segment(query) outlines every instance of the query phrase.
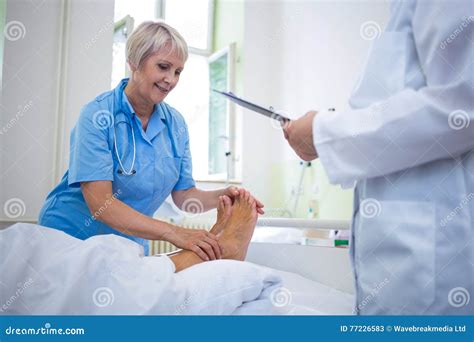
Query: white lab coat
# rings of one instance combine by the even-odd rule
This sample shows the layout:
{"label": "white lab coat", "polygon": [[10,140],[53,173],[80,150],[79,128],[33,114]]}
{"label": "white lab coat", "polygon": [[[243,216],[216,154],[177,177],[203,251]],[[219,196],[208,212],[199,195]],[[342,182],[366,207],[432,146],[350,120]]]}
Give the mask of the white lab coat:
{"label": "white lab coat", "polygon": [[353,216],[351,256],[354,269],[357,302],[356,309],[359,314],[474,314],[474,63],[474,4],[471,0],[439,1],[413,1],[396,2],[392,4],[392,14],[385,31],[373,43],[364,72],[350,99],[352,111],[318,113],[313,122],[314,143],[331,183],[347,186],[356,184]]}

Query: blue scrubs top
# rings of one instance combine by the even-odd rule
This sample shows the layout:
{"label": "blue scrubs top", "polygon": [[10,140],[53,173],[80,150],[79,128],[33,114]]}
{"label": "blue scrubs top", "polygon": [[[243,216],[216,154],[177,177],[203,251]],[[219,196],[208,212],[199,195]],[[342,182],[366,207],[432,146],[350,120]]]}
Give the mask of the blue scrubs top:
{"label": "blue scrubs top", "polygon": [[[156,105],[148,124],[147,131],[143,130],[141,121],[135,113],[124,92],[128,79],[124,79],[114,90],[104,93],[83,107],[76,125],[71,132],[69,169],[60,182],[48,195],[39,217],[39,224],[45,226],[61,230],[80,239],[86,239],[94,235],[107,234],[116,234],[135,241],[143,246],[148,255],[148,240],[121,233],[99,221],[100,216],[112,203],[115,197],[134,209],[151,217],[172,191],[184,190],[196,186],[192,176],[192,164],[189,146],[189,137],[186,124],[180,113],[162,101]],[[95,215],[90,212],[81,191],[80,182],[111,180],[114,197],[105,203]],[[129,171],[132,165],[133,155],[133,145],[132,128],[134,133],[136,144],[136,160],[133,168],[137,172],[130,176],[120,173],[121,168],[116,155],[114,143],[114,126],[118,152],[125,171]]]}

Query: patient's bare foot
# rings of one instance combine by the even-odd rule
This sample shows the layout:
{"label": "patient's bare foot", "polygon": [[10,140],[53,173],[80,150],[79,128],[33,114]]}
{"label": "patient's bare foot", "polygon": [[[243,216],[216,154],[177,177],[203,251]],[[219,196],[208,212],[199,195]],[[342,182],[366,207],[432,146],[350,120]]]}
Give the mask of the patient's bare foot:
{"label": "patient's bare foot", "polygon": [[[257,218],[257,212],[255,200],[247,191],[241,189],[238,196],[235,199],[233,205],[228,205],[231,201],[220,204],[217,222],[210,232],[220,235],[219,242],[222,252],[222,257],[227,259],[244,260],[246,256],[248,247],[254,230]],[[193,252],[185,250],[181,251],[170,257],[175,266],[175,271],[178,272],[192,266],[203,262],[201,258]]]}
{"label": "patient's bare foot", "polygon": [[255,201],[246,190],[241,189],[239,195],[235,199],[232,208],[232,213],[225,226],[219,241],[223,254],[223,258],[239,260],[244,260],[246,256],[248,247],[255,228],[257,217],[257,213]]}
{"label": "patient's bare foot", "polygon": [[216,222],[210,231],[213,235],[219,236],[222,232],[227,222],[231,216],[232,212],[232,202],[229,197],[224,195],[224,196],[219,197],[217,209],[217,218]]}

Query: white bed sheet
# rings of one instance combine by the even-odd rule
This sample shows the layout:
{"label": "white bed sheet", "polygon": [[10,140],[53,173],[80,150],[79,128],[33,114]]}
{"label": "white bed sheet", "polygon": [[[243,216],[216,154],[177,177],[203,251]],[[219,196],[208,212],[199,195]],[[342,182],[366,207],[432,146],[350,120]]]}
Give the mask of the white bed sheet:
{"label": "white bed sheet", "polygon": [[235,315],[266,315],[270,314],[275,315],[353,315],[354,301],[354,296],[306,278],[294,273],[286,272],[269,268],[282,279],[282,287],[277,288],[265,289],[258,299],[249,303],[245,303],[234,312]]}
{"label": "white bed sheet", "polygon": [[220,260],[197,265],[175,274],[174,265],[168,257],[143,257],[141,246],[132,241],[115,235],[96,236],[85,241],[79,240],[60,231],[30,224],[18,224],[0,232],[0,304],[0,314],[49,314],[89,315],[100,314],[124,314],[141,315],[146,314],[223,315],[262,315],[285,314],[292,315],[351,314],[353,300],[352,296],[294,274],[276,270],[251,263],[231,260]]}

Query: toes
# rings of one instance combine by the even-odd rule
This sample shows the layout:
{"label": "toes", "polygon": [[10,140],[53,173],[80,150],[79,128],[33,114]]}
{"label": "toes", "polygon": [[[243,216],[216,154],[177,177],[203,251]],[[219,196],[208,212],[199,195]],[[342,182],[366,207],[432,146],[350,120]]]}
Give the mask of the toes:
{"label": "toes", "polygon": [[220,212],[224,210],[225,209],[224,204],[222,197],[223,196],[219,196],[218,199],[218,203],[217,208],[218,212]]}
{"label": "toes", "polygon": [[219,198],[223,199],[222,200],[223,207],[224,209],[228,207],[230,204],[230,206],[232,205],[232,201],[231,200],[228,196],[225,195]]}
{"label": "toes", "polygon": [[248,201],[251,207],[253,208],[255,207],[256,209],[256,201],[254,197],[252,196],[250,196],[249,201]]}
{"label": "toes", "polygon": [[222,199],[224,211],[228,214],[230,214],[232,209],[232,200],[227,196],[223,196],[223,201]]}
{"label": "toes", "polygon": [[236,199],[237,203],[238,203],[242,202],[245,198],[245,193],[246,193],[245,189],[241,189],[243,188],[239,189],[239,195]]}
{"label": "toes", "polygon": [[255,202],[254,198],[250,193],[249,191],[246,191],[245,200],[246,204],[248,207],[252,207]]}

